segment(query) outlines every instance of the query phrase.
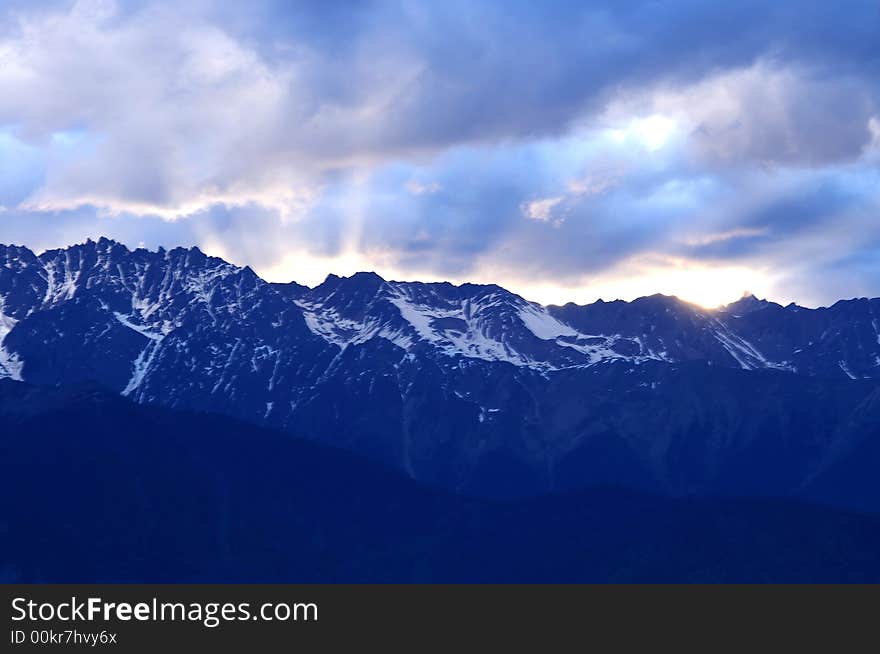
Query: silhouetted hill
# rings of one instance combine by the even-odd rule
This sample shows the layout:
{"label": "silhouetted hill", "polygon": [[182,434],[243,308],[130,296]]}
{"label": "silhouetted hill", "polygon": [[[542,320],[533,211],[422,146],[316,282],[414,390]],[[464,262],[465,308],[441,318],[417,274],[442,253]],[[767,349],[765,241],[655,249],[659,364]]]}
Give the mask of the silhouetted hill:
{"label": "silhouetted hill", "polygon": [[275,582],[547,581],[880,581],[880,518],[779,500],[677,500],[607,488],[514,502],[479,501],[433,490],[359,457],[217,415],[191,413],[139,405],[91,386],[53,389],[0,380],[0,569],[4,582],[220,581]]}

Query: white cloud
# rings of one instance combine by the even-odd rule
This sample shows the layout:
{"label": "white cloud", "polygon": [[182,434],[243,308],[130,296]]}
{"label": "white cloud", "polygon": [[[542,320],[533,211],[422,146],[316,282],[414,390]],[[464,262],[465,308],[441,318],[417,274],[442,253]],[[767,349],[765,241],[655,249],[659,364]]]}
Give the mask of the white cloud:
{"label": "white cloud", "polygon": [[737,228],[719,232],[691,236],[686,238],[684,242],[688,245],[693,246],[702,246],[715,244],[739,238],[749,238],[767,235],[770,231],[768,227],[762,227],[760,228]]}
{"label": "white cloud", "polygon": [[631,143],[643,148],[650,152],[654,152],[664,147],[670,140],[676,131],[676,122],[667,116],[655,114],[644,117],[631,118],[626,125],[610,130],[609,134],[614,141],[621,144]]}
{"label": "white cloud", "polygon": [[[45,170],[21,208],[52,211],[94,205],[109,213],[156,214],[171,220],[215,205],[272,207],[284,216],[297,216],[314,203],[329,174],[369,164],[384,156],[371,140],[387,117],[382,109],[417,70],[405,63],[389,65],[380,47],[363,70],[351,70],[354,98],[328,96],[316,81],[327,63],[315,52],[291,42],[283,57],[271,57],[185,6],[148,5],[134,14],[123,14],[111,0],[79,0],[67,11],[22,13],[0,33],[0,125],[14,126],[13,137],[42,150]],[[79,136],[74,144],[54,137],[72,132]],[[381,76],[383,84],[372,84],[374,76]]]}
{"label": "white cloud", "polygon": [[600,195],[617,185],[620,179],[620,175],[601,175],[591,174],[582,178],[570,180],[567,186],[568,193],[574,196],[593,196]]}
{"label": "white cloud", "polygon": [[[783,164],[816,165],[857,157],[869,136],[865,129],[868,118],[878,107],[878,94],[859,79],[845,74],[830,76],[805,66],[783,65],[769,59],[762,59],[747,67],[719,70],[689,84],[672,84],[660,82],[652,87],[621,91],[609,104],[602,121],[625,125],[612,131],[617,140],[641,142],[650,150],[655,150],[667,143],[674,131],[680,130],[687,135],[685,143],[701,162],[715,164]],[[631,119],[633,115],[647,115],[647,118]]]}
{"label": "white cloud", "polygon": [[619,176],[613,175],[592,174],[576,179],[572,179],[567,183],[565,192],[561,195],[543,198],[522,203],[520,209],[524,216],[532,220],[543,222],[550,222],[557,227],[561,226],[565,219],[560,213],[561,208],[563,214],[571,209],[575,202],[582,198],[601,195],[618,184]]}
{"label": "white cloud", "polygon": [[880,116],[872,116],[868,122],[868,130],[871,135],[871,140],[865,149],[866,154],[880,154]]}
{"label": "white cloud", "polygon": [[428,195],[436,193],[442,190],[442,186],[437,182],[423,183],[416,180],[410,180],[405,185],[406,190],[413,195],[423,195],[428,194]]}
{"label": "white cloud", "polygon": [[559,196],[535,200],[530,202],[524,203],[521,207],[524,216],[532,220],[548,222],[553,218],[552,210],[563,201],[565,197]]}

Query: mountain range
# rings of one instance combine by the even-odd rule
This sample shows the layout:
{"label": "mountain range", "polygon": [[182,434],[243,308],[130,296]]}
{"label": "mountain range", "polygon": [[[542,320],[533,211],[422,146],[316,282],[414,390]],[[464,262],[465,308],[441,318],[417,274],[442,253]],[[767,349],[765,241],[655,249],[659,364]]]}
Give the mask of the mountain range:
{"label": "mountain range", "polygon": [[428,485],[474,496],[508,498],[574,491],[606,483],[662,495],[798,498],[864,511],[880,511],[880,490],[873,474],[880,448],[880,298],[843,300],[823,309],[784,306],[749,296],[720,309],[709,310],[663,295],[586,305],[541,306],[495,285],[387,281],[372,272],[329,278],[315,288],[266,282],[248,267],[238,267],[193,248],[149,251],[104,239],[37,254],[24,247],[0,245],[0,377],[42,387],[71,387],[88,382],[142,405],[218,414],[362,455]]}
{"label": "mountain range", "polygon": [[669,498],[604,485],[571,493],[502,501],[465,497],[427,486],[361,457],[223,416],[138,404],[89,383],[51,388],[0,379],[0,575],[2,583],[88,583],[471,582],[880,582],[880,516],[829,508],[791,499]]}

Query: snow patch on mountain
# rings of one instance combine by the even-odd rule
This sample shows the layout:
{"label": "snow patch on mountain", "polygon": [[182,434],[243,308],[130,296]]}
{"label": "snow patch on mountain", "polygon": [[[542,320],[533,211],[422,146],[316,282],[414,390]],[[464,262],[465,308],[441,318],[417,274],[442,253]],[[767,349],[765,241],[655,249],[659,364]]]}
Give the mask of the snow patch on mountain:
{"label": "snow patch on mountain", "polygon": [[240,271],[240,269],[230,264],[223,264],[215,267],[191,273],[186,276],[183,286],[186,291],[194,296],[198,300],[210,307],[212,303],[217,281],[221,280]]}
{"label": "snow patch on mountain", "polygon": [[161,346],[161,339],[151,341],[141,352],[133,364],[133,371],[132,375],[121,395],[128,396],[135,392],[142,384]]}
{"label": "snow patch on mountain", "polygon": [[306,324],[309,329],[313,333],[329,342],[341,347],[348,344],[348,340],[337,335],[337,328],[342,328],[341,321],[333,320],[329,312],[325,313],[310,305],[302,303],[297,303],[303,311],[303,316]]}
{"label": "snow patch on mountain", "polygon": [[0,378],[7,377],[17,381],[22,381],[22,374],[23,363],[15,354],[10,352],[5,348],[4,344],[6,337],[12,330],[18,321],[10,316],[6,315],[4,311],[5,307],[5,299],[0,296]]}
{"label": "snow patch on mountain", "polygon": [[779,363],[768,360],[756,347],[741,337],[732,332],[722,320],[714,319],[715,328],[714,336],[744,370],[751,370],[765,368],[793,371],[792,366],[786,362]]}
{"label": "snow patch on mountain", "polygon": [[44,263],[44,277],[47,287],[43,301],[43,305],[53,305],[73,298],[79,288],[79,284],[82,273],[81,268],[77,268],[72,258],[72,252],[67,250],[55,260],[50,260]]}
{"label": "snow patch on mountain", "polygon": [[[489,335],[486,323],[482,318],[481,312],[496,302],[491,298],[487,298],[480,302],[466,300],[460,303],[458,307],[440,308],[414,303],[401,293],[391,298],[390,302],[398,308],[402,317],[412,326],[421,339],[436,345],[440,353],[449,356],[457,355],[491,361],[504,361],[521,366],[535,365],[540,366],[541,362],[535,361]],[[434,326],[435,322],[444,319],[454,319],[465,325],[465,329],[439,329]]]}
{"label": "snow patch on mountain", "polygon": [[525,326],[538,338],[544,340],[554,340],[560,336],[579,336],[578,332],[569,326],[564,324],[550,314],[542,307],[531,304],[520,310],[519,316]]}
{"label": "snow patch on mountain", "polygon": [[164,334],[156,333],[152,331],[147,327],[143,325],[138,325],[131,322],[129,316],[124,316],[118,312],[114,312],[113,314],[117,321],[126,327],[144,336],[149,339],[156,341],[160,341],[164,338]]}
{"label": "snow patch on mountain", "polygon": [[854,380],[858,378],[849,368],[844,360],[840,360],[839,363],[840,368],[849,378]]}
{"label": "snow patch on mountain", "polygon": [[654,356],[624,356],[613,349],[613,344],[622,338],[618,336],[592,336],[577,334],[577,340],[570,340],[559,338],[555,339],[555,344],[565,347],[570,348],[588,357],[590,365],[609,360],[625,360],[637,362],[655,358]]}
{"label": "snow patch on mountain", "polygon": [[405,331],[391,325],[385,324],[373,317],[358,321],[341,316],[336,309],[322,305],[324,304],[297,301],[296,303],[303,311],[303,315],[306,325],[312,333],[320,337],[326,341],[343,349],[350,345],[355,345],[364,343],[375,337],[384,338],[407,351],[417,340]]}

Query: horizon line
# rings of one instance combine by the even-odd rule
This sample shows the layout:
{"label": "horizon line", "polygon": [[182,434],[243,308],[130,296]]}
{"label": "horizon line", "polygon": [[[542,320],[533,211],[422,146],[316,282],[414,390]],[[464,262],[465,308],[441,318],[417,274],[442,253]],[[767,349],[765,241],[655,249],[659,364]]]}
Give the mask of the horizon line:
{"label": "horizon line", "polygon": [[507,287],[495,282],[484,283],[465,281],[457,284],[448,280],[438,281],[423,281],[419,279],[387,279],[374,270],[360,270],[348,275],[342,275],[332,272],[327,273],[323,281],[312,286],[293,280],[276,282],[268,280],[257,272],[250,264],[240,265],[233,263],[221,256],[210,254],[197,245],[167,247],[159,244],[155,249],[144,246],[132,247],[121,241],[105,236],[101,236],[96,239],[88,237],[83,241],[60,247],[51,247],[39,250],[23,244],[0,242],[0,247],[12,247],[25,249],[38,257],[50,252],[63,251],[104,241],[121,247],[130,253],[143,251],[154,254],[166,253],[181,250],[186,252],[195,251],[208,258],[215,259],[241,270],[248,269],[263,282],[270,285],[287,285],[294,284],[313,291],[333,278],[338,279],[350,279],[359,275],[374,275],[385,283],[437,285],[447,285],[457,288],[464,286],[496,287],[517,296],[527,302],[544,307],[573,305],[578,306],[589,306],[595,304],[630,303],[657,297],[672,299],[700,310],[711,312],[720,312],[741,301],[749,298],[785,309],[794,308],[812,311],[831,308],[842,302],[848,302],[880,300],[880,296],[858,296],[846,298],[842,297],[827,305],[810,306],[802,305],[794,301],[784,304],[766,297],[761,298],[746,289],[739,298],[730,302],[713,306],[708,306],[682,298],[677,295],[658,292],[639,295],[628,300],[619,297],[607,300],[600,296],[594,301],[581,304],[571,301],[560,303],[544,303],[531,300]]}

